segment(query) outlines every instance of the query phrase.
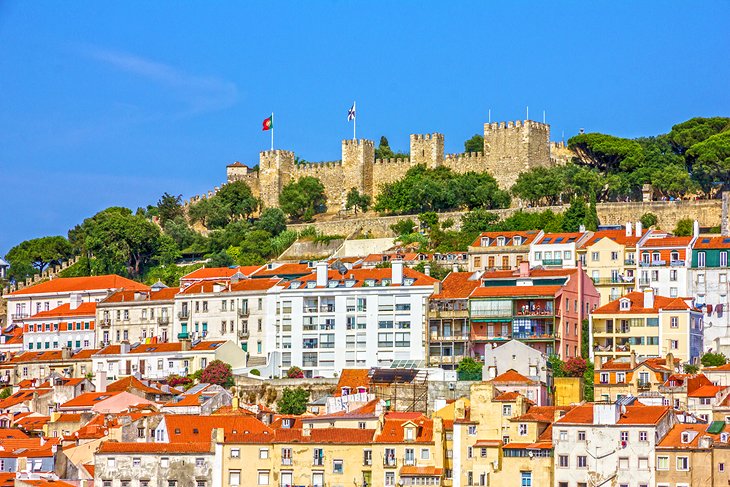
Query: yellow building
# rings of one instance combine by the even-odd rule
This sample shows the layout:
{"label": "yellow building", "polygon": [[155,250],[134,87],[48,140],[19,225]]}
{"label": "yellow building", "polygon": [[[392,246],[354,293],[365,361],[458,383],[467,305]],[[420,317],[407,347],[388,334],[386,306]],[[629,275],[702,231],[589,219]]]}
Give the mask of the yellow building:
{"label": "yellow building", "polygon": [[729,481],[728,467],[730,469],[730,437],[723,422],[708,425],[699,423],[695,424],[678,423],[674,425],[665,437],[656,445],[656,487],[692,486],[699,485],[710,487],[727,486]]}
{"label": "yellow building", "polygon": [[665,356],[670,353],[684,363],[698,359],[703,349],[702,312],[695,307],[691,299],[656,296],[650,287],[641,292],[632,292],[593,311],[590,316],[590,342],[591,358],[596,362],[602,364],[611,359],[622,357],[629,357],[632,351],[638,356],[649,357]]}
{"label": "yellow building", "polygon": [[[578,258],[582,261],[585,272],[592,278],[601,298],[600,307],[634,290],[637,265],[636,254],[636,245],[640,238],[634,232],[631,224],[627,224],[625,230],[604,230],[596,232],[577,250]],[[637,227],[637,231],[642,231]]]}
{"label": "yellow building", "polygon": [[[615,402],[619,397],[632,396],[637,397],[641,394],[652,393],[658,393],[663,383],[675,372],[679,371],[680,361],[674,358],[672,354],[668,354],[666,358],[654,357],[637,360],[636,352],[632,351],[629,356],[610,360],[604,363],[596,362],[594,372],[594,396],[595,400]],[[667,364],[674,364],[668,367]]]}

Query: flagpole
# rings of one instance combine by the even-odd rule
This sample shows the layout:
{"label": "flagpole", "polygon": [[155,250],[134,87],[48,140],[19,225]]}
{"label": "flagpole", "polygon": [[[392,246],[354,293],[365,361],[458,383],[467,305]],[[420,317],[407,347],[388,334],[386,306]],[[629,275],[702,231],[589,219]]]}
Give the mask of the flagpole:
{"label": "flagpole", "polygon": [[273,152],[274,148],[274,115],[272,111],[271,118],[271,149]]}
{"label": "flagpole", "polygon": [[[356,137],[356,112],[355,110],[355,115],[353,119],[353,140],[357,140]],[[356,102],[353,102],[353,107],[356,111]]]}

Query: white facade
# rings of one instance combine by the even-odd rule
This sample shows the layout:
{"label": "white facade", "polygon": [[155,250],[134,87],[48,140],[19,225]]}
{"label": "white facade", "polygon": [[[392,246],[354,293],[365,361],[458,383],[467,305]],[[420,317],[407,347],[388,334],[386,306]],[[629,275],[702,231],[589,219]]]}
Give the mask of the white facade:
{"label": "white facade", "polygon": [[575,268],[577,265],[577,258],[576,251],[580,243],[588,237],[591,233],[580,233],[550,234],[548,233],[536,238],[530,246],[529,257],[530,268],[538,266],[558,268]]}
{"label": "white facade", "polygon": [[350,270],[344,276],[332,271],[328,273],[326,263],[318,263],[316,274],[292,282],[280,293],[277,311],[277,347],[281,350],[280,376],[293,365],[302,368],[307,376],[333,377],[344,368],[388,366],[395,360],[425,360],[424,334],[425,302],[433,291],[433,279],[404,267],[401,261],[394,261],[391,269]]}
{"label": "white facade", "polygon": [[[636,406],[629,409],[657,408],[668,410],[655,424],[635,424],[623,419],[627,409],[616,403],[590,403],[579,408],[593,408],[593,422],[576,424],[570,422],[570,413],[553,425],[554,469],[555,486],[564,483],[572,487],[581,483],[588,485],[610,485],[651,486],[655,485],[655,446],[667,433],[673,424],[672,412],[662,406]],[[627,417],[633,416],[630,411]]]}
{"label": "white facade", "polygon": [[[712,312],[704,317],[704,343],[705,351],[721,352],[726,354],[730,353],[730,320],[727,315],[730,311],[728,276],[729,272],[728,268],[711,268],[690,268],[688,273],[689,295],[695,298],[697,306],[701,308],[706,312],[710,310],[709,306],[712,306]],[[718,305],[722,306],[718,311]]]}
{"label": "white facade", "polygon": [[[150,292],[144,291],[134,292],[132,301],[111,301],[103,300],[98,304],[96,321],[97,325],[96,342],[97,346],[102,347],[112,344],[119,344],[124,341],[132,343],[137,342],[143,343],[155,339],[159,342],[166,342],[170,340],[172,326],[172,319],[174,304],[172,299],[159,300],[150,298]],[[108,299],[114,299],[113,295]]]}

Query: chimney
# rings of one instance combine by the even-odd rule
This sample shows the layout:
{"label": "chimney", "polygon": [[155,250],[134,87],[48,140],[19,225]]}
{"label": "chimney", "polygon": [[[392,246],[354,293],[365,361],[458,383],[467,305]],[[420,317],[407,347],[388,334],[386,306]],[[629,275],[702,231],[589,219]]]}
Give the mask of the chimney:
{"label": "chimney", "polygon": [[635,224],[636,232],[635,231],[636,237],[641,237],[643,232],[642,223],[639,221],[638,220]]}
{"label": "chimney", "polygon": [[635,369],[637,364],[636,359],[636,354],[635,350],[631,350],[630,355],[630,366],[632,370]]}
{"label": "chimney", "polygon": [[699,222],[696,220],[694,220],[693,225],[693,235],[695,238],[699,236],[700,232]]}
{"label": "chimney", "polygon": [[643,292],[643,307],[646,309],[653,309],[654,307],[654,293],[653,288],[646,288]]}
{"label": "chimney", "polygon": [[665,364],[670,370],[670,371],[674,372],[674,359],[673,355],[670,351],[666,356]]}
{"label": "chimney", "polygon": [[432,275],[431,274],[431,268],[430,264],[426,264],[424,267],[424,274],[428,276]]}
{"label": "chimney", "polygon": [[446,399],[439,397],[434,400],[434,411],[438,411],[446,406]]}
{"label": "chimney", "polygon": [[95,392],[106,392],[107,384],[107,375],[106,371],[100,370],[96,372],[96,374],[94,378]]}
{"label": "chimney", "polygon": [[127,340],[125,340],[120,343],[120,353],[121,355],[125,355],[129,354],[131,349],[130,344]]}
{"label": "chimney", "polygon": [[61,352],[62,361],[63,360],[69,360],[71,357],[71,349],[68,347],[62,347]]}
{"label": "chimney", "polygon": [[238,396],[236,395],[233,396],[231,408],[234,411],[238,410],[240,406],[240,401]]}
{"label": "chimney", "polygon": [[453,265],[452,263],[452,272],[459,272],[459,268],[458,264],[454,263]]}
{"label": "chimney", "polygon": [[391,260],[392,282],[393,285],[403,285],[403,276],[404,268],[403,270],[404,265],[402,259],[396,259],[392,261]]}
{"label": "chimney", "polygon": [[615,425],[620,417],[621,409],[617,403],[601,403],[597,402],[593,404],[593,425]]}
{"label": "chimney", "polygon": [[81,294],[71,294],[70,297],[70,310],[74,310],[78,308],[82,302],[82,298]]}
{"label": "chimney", "polygon": [[626,237],[630,237],[633,235],[632,228],[633,227],[630,221],[625,224],[625,235]]}
{"label": "chimney", "polygon": [[581,224],[579,227],[579,232],[582,233],[586,232],[586,229],[585,225]]}
{"label": "chimney", "polygon": [[442,283],[441,281],[437,281],[434,283],[433,292],[435,294],[440,294],[442,290]]}
{"label": "chimney", "polygon": [[602,361],[601,357],[595,357],[594,368],[595,371],[597,371],[601,369],[602,365]]}
{"label": "chimney", "polygon": [[519,264],[519,277],[524,278],[529,277],[530,272],[529,271],[529,261],[521,261]]}
{"label": "chimney", "polygon": [[192,344],[190,339],[183,339],[179,341],[181,346],[181,351],[190,351],[192,347]]}
{"label": "chimney", "polygon": [[321,261],[316,263],[315,267],[316,271],[316,287],[327,287],[328,279],[328,265],[326,261]]}

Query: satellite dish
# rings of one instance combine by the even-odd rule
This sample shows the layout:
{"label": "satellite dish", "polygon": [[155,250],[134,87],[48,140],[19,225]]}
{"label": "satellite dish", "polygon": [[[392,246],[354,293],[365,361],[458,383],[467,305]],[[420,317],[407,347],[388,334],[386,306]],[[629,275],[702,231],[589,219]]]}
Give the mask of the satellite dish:
{"label": "satellite dish", "polygon": [[332,264],[331,267],[336,270],[343,276],[347,274],[348,270],[348,268],[340,261],[338,260]]}

